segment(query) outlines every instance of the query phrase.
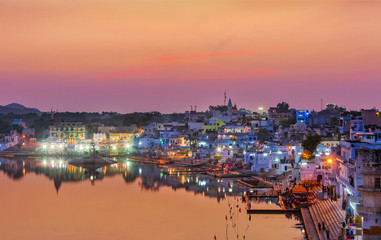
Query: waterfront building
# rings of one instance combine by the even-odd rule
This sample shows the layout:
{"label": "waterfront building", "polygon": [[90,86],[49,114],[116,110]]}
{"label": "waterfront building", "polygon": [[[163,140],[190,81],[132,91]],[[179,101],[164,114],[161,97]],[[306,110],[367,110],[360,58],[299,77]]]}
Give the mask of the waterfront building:
{"label": "waterfront building", "polygon": [[337,196],[349,203],[356,204],[360,203],[358,199],[359,195],[357,188],[358,185],[362,185],[362,162],[357,157],[357,150],[366,144],[359,141],[353,140],[348,140],[346,141],[341,141],[340,146],[335,153],[334,158],[334,166],[336,174],[336,181]]}
{"label": "waterfront building", "polygon": [[153,137],[155,135],[156,131],[157,123],[155,122],[153,122],[148,125],[144,127],[144,135],[148,136],[152,136]]}
{"label": "waterfront building", "polygon": [[251,171],[256,173],[263,172],[267,170],[272,168],[271,159],[270,161],[269,153],[265,152],[256,151],[254,152],[245,152],[245,157],[244,155],[245,163],[249,166],[251,166]]}
{"label": "waterfront building", "polygon": [[0,148],[2,150],[4,150],[17,145],[18,144],[22,141],[22,138],[20,134],[15,130],[10,130],[10,133],[8,134],[4,134],[0,139],[1,140],[0,143],[1,147]]}
{"label": "waterfront building", "polygon": [[86,133],[86,129],[85,125],[80,122],[61,122],[63,123],[58,123],[50,126],[49,129],[49,137],[48,141],[55,142],[67,142],[68,139],[72,139],[79,140],[85,139]]}
{"label": "waterfront building", "polygon": [[94,133],[93,136],[93,141],[96,142],[105,142],[107,141],[107,137],[106,133]]}
{"label": "waterfront building", "polygon": [[123,132],[121,133],[109,133],[109,142],[112,143],[120,143],[131,142],[134,138],[137,135],[133,133],[129,133]]}
{"label": "waterfront building", "polygon": [[294,157],[296,146],[280,145],[270,144],[272,145],[265,145],[261,147],[257,147],[256,150],[251,149],[244,152],[244,160],[246,165],[251,166],[251,171],[256,172],[263,172],[269,169],[276,169],[279,175],[283,173],[283,172],[287,172],[292,170],[295,162],[295,157]]}
{"label": "waterfront building", "polygon": [[[370,227],[375,227],[375,232],[378,226],[379,210],[376,202],[380,200],[379,190],[374,185],[380,173],[377,166],[381,161],[381,141],[377,141],[374,135],[368,138],[360,138],[367,141],[353,140],[341,141],[339,148],[335,148],[332,154],[334,160],[332,165],[334,176],[330,181],[336,188],[336,195],[340,198],[343,203],[343,207],[346,212],[346,215],[355,221],[357,226],[355,230],[361,234],[364,226],[364,239],[373,239],[367,235],[371,234]],[[355,133],[354,136],[357,134],[364,134],[362,133]]]}
{"label": "waterfront building", "polygon": [[103,126],[99,126],[98,129],[98,133],[109,134],[111,132],[117,131],[116,130],[116,126],[107,126],[101,125]]}
{"label": "waterfront building", "polygon": [[141,153],[144,152],[148,152],[150,148],[153,148],[161,145],[160,139],[156,139],[149,136],[141,136],[133,139],[133,146],[134,146],[133,150]]}

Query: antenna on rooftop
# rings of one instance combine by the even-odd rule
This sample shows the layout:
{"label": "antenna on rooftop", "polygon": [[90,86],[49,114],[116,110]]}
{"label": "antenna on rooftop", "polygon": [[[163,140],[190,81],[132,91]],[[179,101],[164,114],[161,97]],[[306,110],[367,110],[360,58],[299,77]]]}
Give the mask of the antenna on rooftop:
{"label": "antenna on rooftop", "polygon": [[51,117],[51,120],[55,119],[54,118],[54,112],[52,108],[50,113]]}
{"label": "antenna on rooftop", "polygon": [[226,90],[224,93],[224,106],[226,106],[226,98],[227,100]]}

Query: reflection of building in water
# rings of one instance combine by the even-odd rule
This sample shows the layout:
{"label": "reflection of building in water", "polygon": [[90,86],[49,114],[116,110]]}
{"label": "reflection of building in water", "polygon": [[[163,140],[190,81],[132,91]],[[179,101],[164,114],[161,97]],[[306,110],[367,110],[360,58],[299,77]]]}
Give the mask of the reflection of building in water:
{"label": "reflection of building in water", "polygon": [[215,198],[219,201],[229,196],[241,196],[244,189],[236,184],[230,179],[213,179],[204,175],[196,174],[185,174],[179,170],[175,170],[165,174],[162,170],[154,165],[141,163],[130,161],[121,161],[106,167],[88,170],[84,168],[69,165],[67,160],[54,158],[33,160],[29,159],[16,160],[1,159],[0,169],[8,174],[8,176],[14,179],[20,179],[27,172],[33,172],[38,175],[44,175],[53,180],[55,188],[58,194],[60,188],[66,182],[76,182],[83,181],[88,179],[92,181],[98,180],[99,181],[110,176],[121,175],[127,184],[133,183],[137,181],[142,190],[157,191],[164,186],[169,186],[175,191],[179,189],[210,197]]}
{"label": "reflection of building in water", "polygon": [[57,195],[59,190],[59,189],[62,183],[62,180],[60,179],[54,179],[54,185],[57,192]]}
{"label": "reflection of building in water", "polygon": [[26,174],[26,170],[22,161],[11,160],[7,159],[0,158],[0,168],[3,172],[7,174],[7,176],[15,180],[20,179]]}

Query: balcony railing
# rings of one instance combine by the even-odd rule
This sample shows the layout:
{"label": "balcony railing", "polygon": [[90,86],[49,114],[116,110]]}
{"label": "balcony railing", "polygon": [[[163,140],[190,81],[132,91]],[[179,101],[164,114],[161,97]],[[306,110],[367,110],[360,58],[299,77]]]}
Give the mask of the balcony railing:
{"label": "balcony railing", "polygon": [[363,204],[360,204],[356,206],[356,211],[361,214],[377,215],[381,215],[381,208],[364,207]]}
{"label": "balcony railing", "polygon": [[358,191],[369,192],[381,192],[381,188],[366,187],[362,186],[358,186]]}

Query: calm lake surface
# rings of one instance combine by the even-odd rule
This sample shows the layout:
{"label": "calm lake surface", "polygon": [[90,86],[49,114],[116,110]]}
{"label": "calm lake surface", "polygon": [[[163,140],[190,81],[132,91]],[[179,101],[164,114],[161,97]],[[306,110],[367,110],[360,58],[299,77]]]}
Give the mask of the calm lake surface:
{"label": "calm lake surface", "polygon": [[[245,209],[245,203],[241,203],[241,196],[244,189],[228,179],[221,180],[211,179],[203,175],[175,173],[169,176],[153,165],[124,160],[107,167],[91,170],[70,166],[65,159],[22,159],[12,160],[2,158],[0,168],[0,239],[163,239],[167,240],[192,239],[235,239],[305,239],[300,221],[297,216],[272,215],[247,215]],[[252,207],[265,208],[279,208],[274,198],[259,202],[252,202]]]}

